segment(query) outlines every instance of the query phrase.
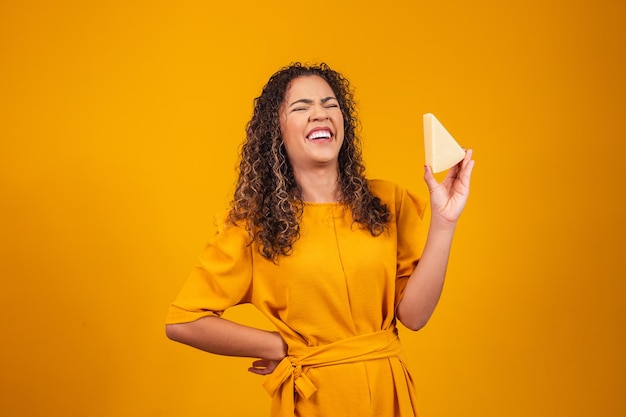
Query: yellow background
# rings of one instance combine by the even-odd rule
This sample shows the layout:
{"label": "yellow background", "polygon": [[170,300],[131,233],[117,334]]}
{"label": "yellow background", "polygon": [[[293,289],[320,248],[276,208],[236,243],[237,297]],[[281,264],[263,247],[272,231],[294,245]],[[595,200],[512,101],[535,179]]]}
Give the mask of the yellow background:
{"label": "yellow background", "polygon": [[[325,61],[352,80],[359,104],[369,177],[387,178],[422,193],[422,113],[432,112],[464,146],[474,148],[477,162],[470,201],[458,229],[444,295],[432,321],[422,332],[401,331],[416,380],[422,417],[626,416],[625,269],[624,175],[626,90],[626,2],[622,0],[579,1],[358,1],[278,2],[140,1],[0,0],[0,239],[1,273],[0,416],[133,416],[267,416],[269,398],[261,386],[262,378],[246,373],[247,359],[215,357],[166,340],[162,328],[166,311],[212,231],[212,216],[226,206],[233,183],[237,152],[254,98],[273,71],[292,61]],[[267,323],[250,308],[233,309],[229,317],[262,326]]]}

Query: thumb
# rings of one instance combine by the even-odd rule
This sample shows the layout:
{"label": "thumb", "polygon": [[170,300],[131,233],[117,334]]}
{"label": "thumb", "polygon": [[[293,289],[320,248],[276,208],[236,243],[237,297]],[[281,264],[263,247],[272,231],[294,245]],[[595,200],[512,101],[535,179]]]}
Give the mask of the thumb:
{"label": "thumb", "polygon": [[429,190],[430,191],[432,191],[438,184],[430,167],[426,164],[424,166],[424,179]]}

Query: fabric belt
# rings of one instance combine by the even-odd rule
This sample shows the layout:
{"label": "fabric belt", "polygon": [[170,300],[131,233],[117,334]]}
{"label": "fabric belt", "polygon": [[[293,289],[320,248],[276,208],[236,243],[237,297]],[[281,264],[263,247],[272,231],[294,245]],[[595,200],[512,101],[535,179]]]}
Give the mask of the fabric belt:
{"label": "fabric belt", "polygon": [[318,389],[303,371],[307,368],[312,368],[381,359],[395,356],[399,357],[403,368],[400,372],[406,375],[411,385],[410,377],[402,359],[402,348],[394,326],[387,330],[353,337],[325,345],[312,347],[302,346],[290,347],[288,356],[283,359],[265,381],[264,387],[273,398],[272,415],[283,417],[293,416],[295,408],[294,392],[306,400]]}

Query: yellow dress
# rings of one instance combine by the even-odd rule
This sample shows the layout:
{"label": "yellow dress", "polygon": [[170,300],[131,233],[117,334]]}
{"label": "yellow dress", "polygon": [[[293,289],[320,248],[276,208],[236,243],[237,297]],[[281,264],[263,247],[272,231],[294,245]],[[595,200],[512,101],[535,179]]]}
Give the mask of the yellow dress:
{"label": "yellow dress", "polygon": [[251,303],[269,318],[288,345],[288,355],[266,380],[265,387],[273,398],[272,416],[412,417],[416,415],[414,387],[397,336],[395,310],[409,276],[415,268],[424,246],[427,230],[425,201],[388,181],[374,180],[370,182],[371,190],[389,207],[392,217],[388,230],[376,238],[353,222],[350,211],[338,203],[306,203],[301,220],[301,237],[294,243],[292,256],[281,257],[276,265],[260,256],[255,245],[249,245],[249,235],[240,227],[225,224],[203,251],[199,263],[193,271],[170,309],[166,323],[190,322],[206,316],[219,315],[227,308],[242,303]]}

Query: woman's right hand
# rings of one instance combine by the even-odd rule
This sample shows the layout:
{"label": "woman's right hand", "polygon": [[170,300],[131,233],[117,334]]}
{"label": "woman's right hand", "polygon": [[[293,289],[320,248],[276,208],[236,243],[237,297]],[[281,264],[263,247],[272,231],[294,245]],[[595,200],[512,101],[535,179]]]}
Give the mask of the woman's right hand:
{"label": "woman's right hand", "polygon": [[254,361],[248,371],[254,373],[258,375],[266,375],[271,374],[278,365],[287,355],[288,347],[284,340],[278,332],[271,332],[280,348],[278,355],[276,356],[281,359],[259,359]]}
{"label": "woman's right hand", "polygon": [[277,366],[281,361],[277,360],[261,359],[254,361],[248,371],[254,373],[258,375],[267,375],[272,373]]}

